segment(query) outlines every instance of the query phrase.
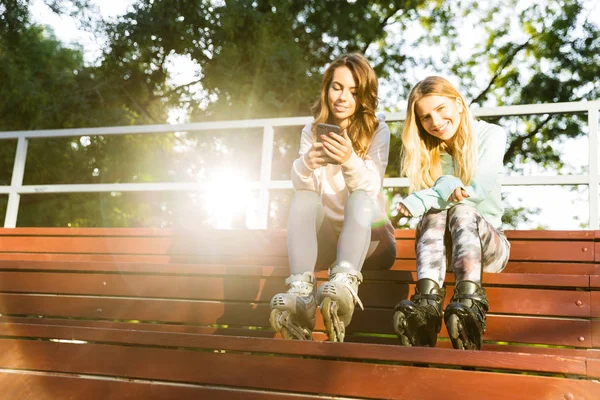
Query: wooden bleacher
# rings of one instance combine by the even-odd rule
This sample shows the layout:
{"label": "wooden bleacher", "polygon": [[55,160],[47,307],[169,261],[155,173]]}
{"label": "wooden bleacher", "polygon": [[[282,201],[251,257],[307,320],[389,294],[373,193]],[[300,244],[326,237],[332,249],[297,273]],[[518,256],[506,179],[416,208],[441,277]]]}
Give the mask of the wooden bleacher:
{"label": "wooden bleacher", "polygon": [[[391,271],[364,271],[365,282],[358,289],[366,311],[357,310],[347,333],[346,343],[326,343],[323,325],[319,316],[313,343],[277,339],[268,324],[270,297],[286,288],[282,280],[288,275],[285,231],[215,231],[193,232],[188,230],[96,228],[20,228],[0,230],[0,398],[23,400],[64,399],[321,399],[325,398],[398,399],[600,399],[600,231],[507,231],[512,246],[511,259],[504,273],[483,275],[490,303],[484,348],[480,351],[454,351],[443,328],[437,348],[404,348],[394,334],[391,322],[395,303],[413,293],[415,278],[414,230],[396,230],[398,260]],[[449,273],[446,304],[451,297],[453,280]],[[325,270],[317,274],[320,281],[327,279]]]}

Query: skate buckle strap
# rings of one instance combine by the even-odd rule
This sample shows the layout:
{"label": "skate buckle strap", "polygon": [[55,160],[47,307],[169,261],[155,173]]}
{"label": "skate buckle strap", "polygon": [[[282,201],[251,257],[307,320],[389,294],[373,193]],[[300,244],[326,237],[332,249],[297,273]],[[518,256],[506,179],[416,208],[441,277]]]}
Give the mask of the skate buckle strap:
{"label": "skate buckle strap", "polygon": [[361,272],[351,267],[339,266],[334,266],[333,268],[329,269],[329,276],[333,276],[338,274],[339,273],[344,273],[346,274],[355,276],[359,283],[362,283],[363,279],[363,276]]}
{"label": "skate buckle strap", "polygon": [[295,274],[291,275],[285,279],[285,284],[288,285],[292,284],[294,282],[303,282],[311,284],[315,284],[315,278],[314,274],[309,272],[304,272],[306,273],[299,274]]}
{"label": "skate buckle strap", "polygon": [[353,284],[362,282],[362,275],[360,272],[350,268],[336,267],[330,270],[331,277],[329,282],[338,282],[344,285],[345,288],[350,292],[355,303],[364,311],[364,307],[356,291],[352,286]]}
{"label": "skate buckle strap", "polygon": [[314,275],[311,273],[304,273],[302,274],[296,274],[286,278],[285,282],[289,287],[289,293],[296,293],[302,296],[308,296],[313,290],[315,279]]}
{"label": "skate buckle strap", "polygon": [[439,301],[442,296],[438,293],[419,293],[413,295],[412,300],[415,301],[424,300],[422,299],[428,300]]}

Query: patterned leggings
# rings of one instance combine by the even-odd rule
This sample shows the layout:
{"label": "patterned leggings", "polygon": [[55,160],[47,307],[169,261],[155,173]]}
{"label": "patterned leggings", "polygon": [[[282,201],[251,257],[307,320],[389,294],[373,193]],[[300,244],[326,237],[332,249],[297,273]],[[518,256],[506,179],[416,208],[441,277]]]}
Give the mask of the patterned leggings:
{"label": "patterned leggings", "polygon": [[468,280],[481,284],[482,271],[494,273],[499,273],[504,269],[508,261],[510,250],[510,244],[503,233],[497,230],[483,218],[479,212],[472,206],[459,204],[447,210],[430,210],[422,218],[417,227],[416,236],[417,279],[430,278],[442,286],[445,277],[447,261],[454,273],[456,282]]}

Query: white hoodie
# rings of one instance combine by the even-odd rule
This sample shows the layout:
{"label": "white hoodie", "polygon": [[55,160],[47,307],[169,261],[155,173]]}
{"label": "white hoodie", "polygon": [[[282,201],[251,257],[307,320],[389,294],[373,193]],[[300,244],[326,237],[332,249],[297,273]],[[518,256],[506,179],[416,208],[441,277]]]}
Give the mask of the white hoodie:
{"label": "white hoodie", "polygon": [[385,115],[378,115],[379,123],[368,149],[365,159],[361,159],[354,151],[348,161],[340,165],[330,164],[312,171],[306,164],[303,156],[312,146],[315,141],[309,122],[302,130],[299,154],[301,156],[293,162],[291,174],[291,179],[295,190],[310,190],[320,193],[326,217],[331,220],[337,232],[342,230],[344,215],[344,206],[351,192],[358,190],[363,190],[369,194],[380,208],[382,217],[387,215],[387,208],[386,199],[382,190],[383,180],[388,161],[390,141],[390,132],[385,120]]}

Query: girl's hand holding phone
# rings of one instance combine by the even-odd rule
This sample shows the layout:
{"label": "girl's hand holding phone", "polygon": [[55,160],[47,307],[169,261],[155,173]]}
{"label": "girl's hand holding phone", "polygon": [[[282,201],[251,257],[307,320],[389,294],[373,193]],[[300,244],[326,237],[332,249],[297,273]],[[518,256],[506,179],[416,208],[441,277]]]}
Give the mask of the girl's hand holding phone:
{"label": "girl's hand holding phone", "polygon": [[319,142],[315,142],[311,148],[304,154],[304,160],[309,169],[313,170],[317,169],[322,166],[336,162],[326,155],[323,147],[323,143]]}
{"label": "girl's hand holding phone", "polygon": [[352,154],[353,150],[352,143],[348,136],[347,132],[344,128],[341,135],[331,132],[327,135],[322,135],[321,140],[325,154],[336,162],[336,163],[343,164],[348,161]]}

